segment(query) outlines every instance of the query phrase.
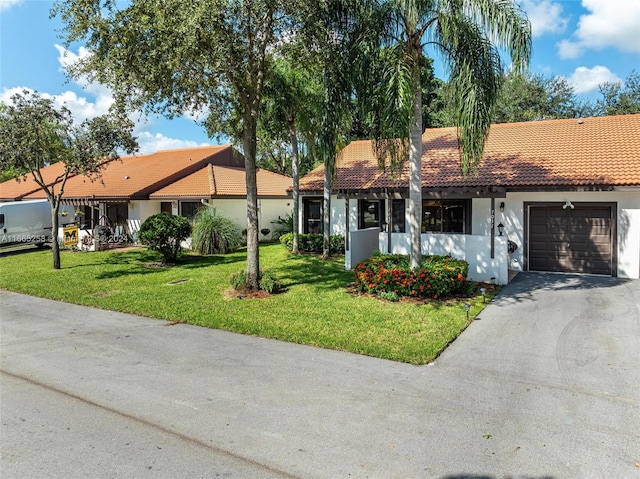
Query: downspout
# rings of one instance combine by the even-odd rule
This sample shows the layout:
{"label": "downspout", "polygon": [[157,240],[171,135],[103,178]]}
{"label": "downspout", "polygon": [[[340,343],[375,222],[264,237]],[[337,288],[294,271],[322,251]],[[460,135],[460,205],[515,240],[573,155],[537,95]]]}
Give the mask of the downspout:
{"label": "downspout", "polygon": [[349,197],[345,197],[345,251],[349,251],[349,231],[350,233],[349,224],[350,208],[349,201]]}
{"label": "downspout", "polygon": [[491,199],[491,216],[490,214],[491,220],[491,259],[495,259],[495,199],[493,196]]}
{"label": "downspout", "polygon": [[392,238],[391,234],[393,225],[392,224],[392,201],[389,194],[387,189],[385,189],[386,194],[387,212],[386,222],[387,242],[387,253],[390,254],[392,249]]}

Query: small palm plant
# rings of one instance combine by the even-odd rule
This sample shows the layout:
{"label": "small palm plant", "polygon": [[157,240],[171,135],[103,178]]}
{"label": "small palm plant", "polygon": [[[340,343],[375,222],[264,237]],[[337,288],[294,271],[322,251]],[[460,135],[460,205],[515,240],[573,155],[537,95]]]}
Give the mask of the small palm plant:
{"label": "small palm plant", "polygon": [[194,220],[191,249],[202,254],[226,254],[235,251],[242,243],[241,233],[239,228],[233,220],[223,215],[217,213],[215,209],[207,206],[199,211]]}

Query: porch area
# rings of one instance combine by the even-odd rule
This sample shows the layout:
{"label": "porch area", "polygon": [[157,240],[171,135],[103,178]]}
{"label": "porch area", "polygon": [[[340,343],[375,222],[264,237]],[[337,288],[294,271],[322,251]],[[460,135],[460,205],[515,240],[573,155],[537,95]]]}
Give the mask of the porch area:
{"label": "porch area", "polygon": [[[454,234],[422,234],[421,250],[423,255],[449,255],[455,258],[466,260],[469,264],[468,280],[505,285],[518,273],[509,269],[510,260],[506,236],[494,236]],[[410,239],[408,233],[399,233],[381,232],[379,228],[368,228],[362,230],[350,231],[345,252],[345,269],[350,270],[360,262],[370,257],[377,251],[386,254],[410,254]]]}

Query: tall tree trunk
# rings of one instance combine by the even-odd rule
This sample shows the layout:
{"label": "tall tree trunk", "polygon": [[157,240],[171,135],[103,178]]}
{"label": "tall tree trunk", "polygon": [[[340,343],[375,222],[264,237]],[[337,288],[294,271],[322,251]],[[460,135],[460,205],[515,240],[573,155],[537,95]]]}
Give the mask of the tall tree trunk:
{"label": "tall tree trunk", "polygon": [[293,187],[292,197],[293,205],[293,226],[293,239],[292,252],[296,254],[299,252],[299,154],[297,136],[295,125],[295,117],[289,118],[289,129],[292,148],[292,165]]}
{"label": "tall tree trunk", "polygon": [[325,160],[323,198],[323,259],[327,259],[330,254],[331,217],[330,213],[331,209],[331,199],[333,168],[331,168],[328,162],[332,160],[328,158]]}
{"label": "tall tree trunk", "polygon": [[243,145],[245,160],[245,170],[247,201],[247,265],[246,269],[247,281],[247,288],[250,290],[259,290],[259,235],[257,189],[256,166],[256,135],[257,123],[255,115],[251,113],[245,115],[243,141]]}
{"label": "tall tree trunk", "polygon": [[421,172],[422,166],[421,162],[422,152],[422,102],[420,78],[420,60],[421,50],[418,49],[414,54],[412,86],[415,97],[415,103],[413,109],[413,118],[412,125],[410,129],[410,148],[409,153],[410,173],[409,196],[409,217],[411,252],[410,256],[411,268],[413,271],[419,269],[421,264],[421,230],[422,208],[422,189]]}
{"label": "tall tree trunk", "polygon": [[60,247],[58,239],[58,229],[59,225],[58,216],[59,212],[60,202],[58,198],[53,197],[49,199],[51,204],[52,234],[52,247],[53,265],[53,269],[61,269]]}

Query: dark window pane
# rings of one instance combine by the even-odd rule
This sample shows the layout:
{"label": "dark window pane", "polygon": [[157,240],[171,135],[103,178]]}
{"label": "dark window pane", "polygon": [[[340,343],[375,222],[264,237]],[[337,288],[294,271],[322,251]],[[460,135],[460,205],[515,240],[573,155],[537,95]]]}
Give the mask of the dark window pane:
{"label": "dark window pane", "polygon": [[303,233],[308,234],[321,234],[323,231],[323,220],[322,216],[323,204],[323,200],[318,198],[305,198],[303,201]]}
{"label": "dark window pane", "polygon": [[422,232],[441,232],[441,217],[442,211],[441,202],[437,201],[423,201],[422,212]]}
{"label": "dark window pane", "polygon": [[460,202],[444,202],[442,213],[442,231],[448,233],[464,233],[464,203]]}
{"label": "dark window pane", "polygon": [[384,214],[384,200],[377,200],[373,201],[365,200],[359,200],[359,223],[358,228],[362,229],[375,227],[380,228],[382,222],[384,222],[385,215]]}
{"label": "dark window pane", "polygon": [[392,202],[392,232],[400,233],[404,233],[406,230],[406,216],[405,199],[393,199]]}
{"label": "dark window pane", "polygon": [[189,221],[193,221],[195,216],[201,207],[203,207],[202,203],[198,202],[181,202],[181,216],[186,217]]}
{"label": "dark window pane", "polygon": [[422,232],[450,233],[465,234],[465,225],[469,200],[424,200],[423,205]]}

